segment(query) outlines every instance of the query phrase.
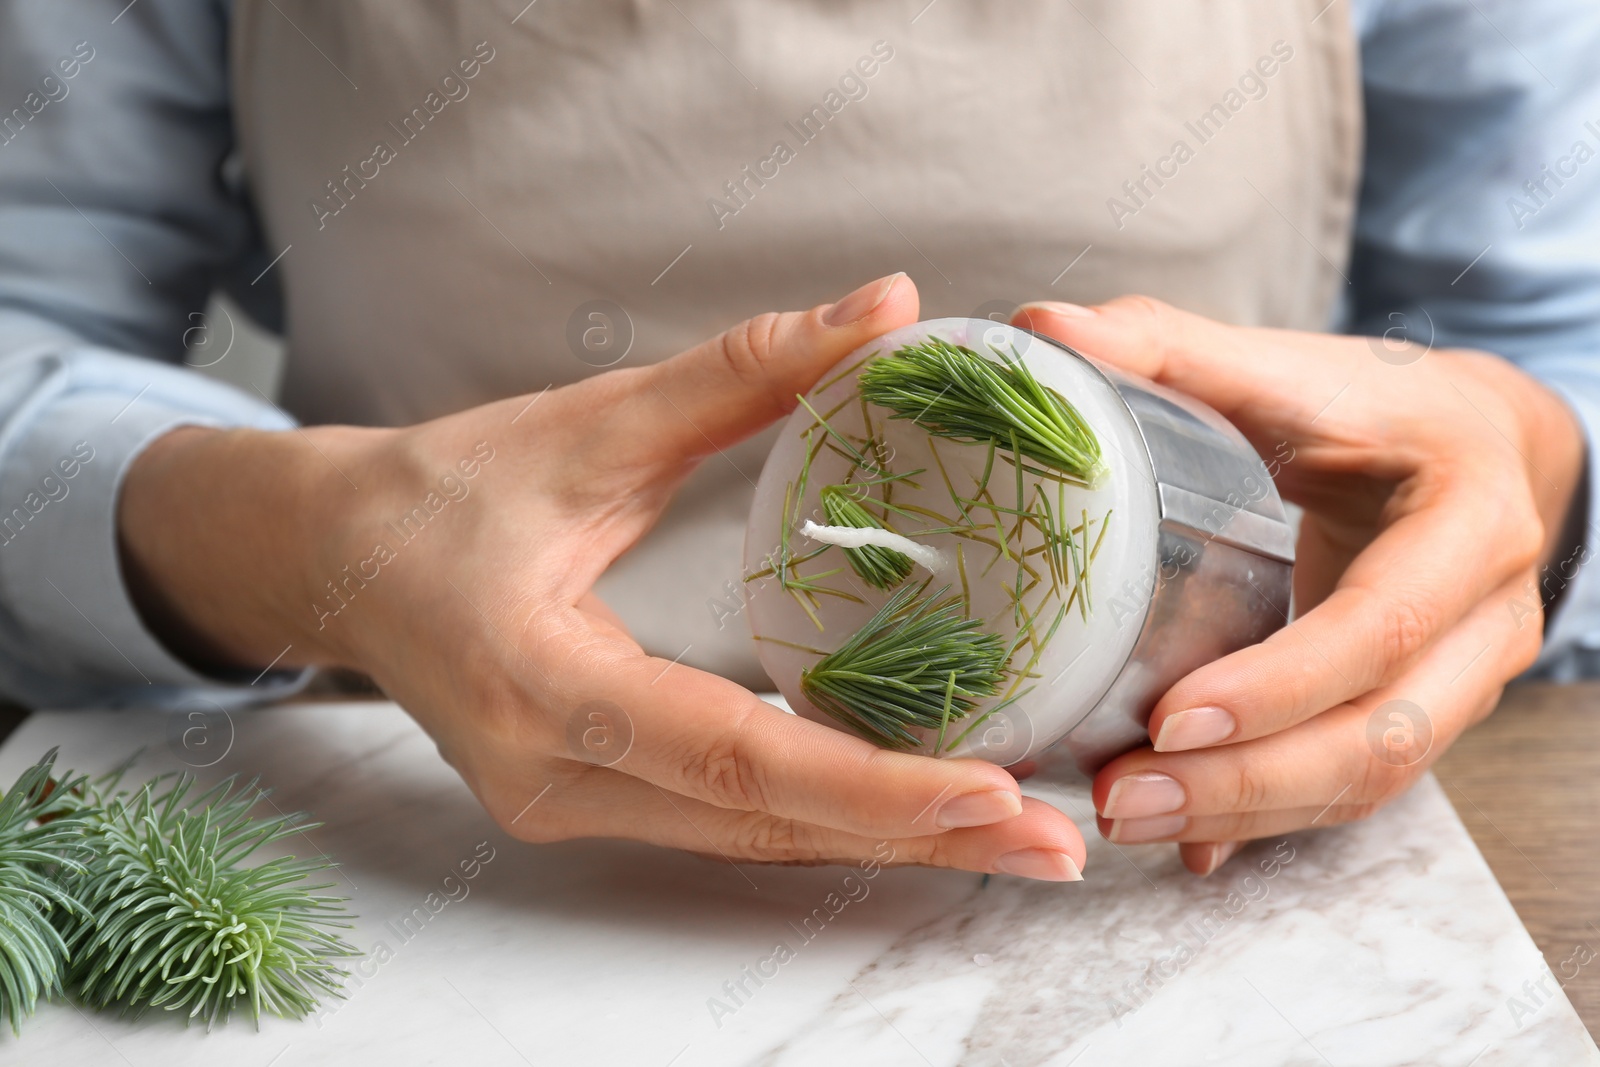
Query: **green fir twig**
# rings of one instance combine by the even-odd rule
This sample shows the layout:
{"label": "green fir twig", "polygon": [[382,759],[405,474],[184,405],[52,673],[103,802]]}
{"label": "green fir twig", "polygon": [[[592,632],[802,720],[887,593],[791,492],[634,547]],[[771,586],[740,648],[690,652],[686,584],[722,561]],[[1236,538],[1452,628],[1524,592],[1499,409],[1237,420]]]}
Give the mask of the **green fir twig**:
{"label": "green fir twig", "polygon": [[68,946],[52,922],[68,914],[83,914],[83,906],[61,886],[61,877],[83,869],[86,815],[80,808],[85,777],[65,774],[60,782],[51,777],[57,750],[51,749],[38,763],[26,770],[0,800],[0,1010],[16,1034],[23,1018],[33,1013],[39,1000],[62,995],[69,956]]}
{"label": "green fir twig", "polygon": [[869,740],[888,748],[911,750],[922,743],[911,729],[933,730],[968,715],[978,701],[994,694],[1002,684],[1007,653],[1000,636],[983,629],[980,621],[965,617],[960,596],[947,596],[949,587],[925,596],[926,582],[919,586],[906,586],[889,599],[862,628],[835,650],[801,673],[800,690],[814,706]]}
{"label": "green fir twig", "polygon": [[322,994],[342,996],[343,973],[331,961],[359,953],[333,931],[350,925],[341,898],[318,894],[334,883],[305,884],[334,865],[324,857],[270,859],[245,865],[259,849],[317,826],[297,813],[254,819],[249,811],[265,794],[253,780],[241,785],[234,776],[192,797],[193,779],[163,776],[132,792],[116,791],[116,775],[89,791],[96,808],[88,839],[94,853],[86,868],[67,878],[66,887],[84,908],[65,915],[60,928],[72,954],[71,985],[78,996],[96,1008],[117,1004],[134,1013],[150,1008],[180,1011],[213,1025],[241,1009],[257,1020],[264,1011],[292,1018],[308,1015]]}
{"label": "green fir twig", "polygon": [[1054,390],[1040,384],[1017,353],[1005,354],[993,348],[998,362],[935,336],[869,363],[858,380],[863,398],[891,411],[893,419],[909,419],[933,435],[968,442],[992,442],[1004,448],[1016,434],[1018,462],[1023,455],[1080,485],[1094,488],[1106,477],[1107,469],[1097,437],[1074,406]]}
{"label": "green fir twig", "polygon": [[[847,561],[856,574],[874,588],[887,591],[897,586],[911,575],[913,564],[912,558],[899,551],[876,545],[866,545],[859,548],[847,548],[843,550]],[[820,494],[824,515],[829,525],[857,529],[885,529],[889,528],[864,506],[865,490],[853,485],[834,485],[823,488]]]}

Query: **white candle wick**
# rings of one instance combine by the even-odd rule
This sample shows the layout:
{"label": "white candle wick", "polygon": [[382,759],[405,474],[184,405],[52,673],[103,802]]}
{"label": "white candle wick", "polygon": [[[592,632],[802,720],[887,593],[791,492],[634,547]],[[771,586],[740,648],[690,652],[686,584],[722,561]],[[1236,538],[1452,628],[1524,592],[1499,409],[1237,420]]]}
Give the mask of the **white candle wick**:
{"label": "white candle wick", "polygon": [[809,539],[846,548],[861,548],[870,545],[900,552],[931,573],[936,574],[942,573],[948,565],[946,557],[937,549],[914,541],[909,538],[885,529],[819,525],[809,519],[804,522],[800,532]]}

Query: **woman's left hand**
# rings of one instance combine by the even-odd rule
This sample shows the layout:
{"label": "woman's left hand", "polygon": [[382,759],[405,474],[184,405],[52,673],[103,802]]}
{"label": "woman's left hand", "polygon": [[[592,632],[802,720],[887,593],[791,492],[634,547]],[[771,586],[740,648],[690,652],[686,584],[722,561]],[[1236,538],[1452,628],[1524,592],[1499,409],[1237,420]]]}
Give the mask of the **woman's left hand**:
{"label": "woman's left hand", "polygon": [[1093,792],[1102,832],[1114,843],[1179,842],[1188,869],[1209,875],[1247,840],[1364,818],[1406,790],[1456,737],[1493,710],[1505,683],[1536,660],[1542,633],[1538,568],[1570,581],[1577,563],[1558,542],[1585,456],[1581,425],[1559,396],[1503,359],[1477,352],[1402,348],[1391,341],[1228,326],[1140,297],[1124,297],[1092,309],[1047,302],[1023,306],[1013,320],[1094,357],[1200,399],[1233,421],[1260,452],[1284,497],[1305,509],[1294,578],[1298,617],[1267,640],[1196,670],[1173,686],[1155,706],[1148,729],[1153,744],[1116,759],[1098,774]]}

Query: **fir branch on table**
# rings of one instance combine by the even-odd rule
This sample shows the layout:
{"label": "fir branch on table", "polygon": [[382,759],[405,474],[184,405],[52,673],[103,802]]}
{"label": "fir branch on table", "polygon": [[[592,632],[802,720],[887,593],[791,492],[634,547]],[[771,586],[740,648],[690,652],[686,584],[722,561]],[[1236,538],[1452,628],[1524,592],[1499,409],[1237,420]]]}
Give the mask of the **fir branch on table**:
{"label": "fir branch on table", "polygon": [[253,780],[241,786],[234,776],[191,798],[192,778],[163,776],[134,791],[115,791],[116,775],[89,790],[97,809],[88,826],[93,855],[85,868],[67,877],[66,887],[86,910],[63,914],[62,933],[71,952],[70,989],[97,1008],[119,1003],[127,1010],[162,1008],[205,1019],[208,1028],[240,1008],[258,1022],[263,1010],[287,1017],[303,1017],[317,1005],[319,993],[342,997],[342,973],[331,961],[360,954],[332,930],[350,927],[342,898],[316,894],[334,883],[305,884],[311,876],[334,866],[325,858],[276,858],[244,866],[256,850],[314,827],[299,813],[254,819],[249,811],[265,794]]}
{"label": "fir branch on table", "polygon": [[859,630],[841,646],[801,672],[801,692],[817,708],[869,740],[887,748],[912,749],[922,744],[912,729],[942,730],[971,712],[977,701],[994,695],[1003,680],[1009,653],[999,635],[983,630],[981,621],[965,617],[961,596],[947,596],[948,588],[923,596],[927,584],[902,588]]}
{"label": "fir branch on table", "polygon": [[82,870],[85,815],[79,810],[85,778],[66,775],[60,783],[50,777],[58,750],[52,749],[36,764],[24,772],[0,800],[0,1014],[4,1014],[14,1033],[20,1033],[21,1019],[32,1014],[39,999],[62,994],[68,956],[67,944],[50,921],[55,917],[82,912],[82,906],[59,885],[59,874]]}
{"label": "fir branch on table", "polygon": [[[868,363],[858,380],[863,399],[892,411],[892,418],[911,420],[931,434],[969,443],[993,443],[1005,450],[1015,437],[1018,466],[1025,456],[1072,483],[1092,488],[1100,485],[1108,472],[1097,436],[1074,406],[1054,390],[1038,382],[1018,353],[1008,356],[994,348],[999,363],[935,336]],[[1030,473],[1047,473],[1027,467]]]}

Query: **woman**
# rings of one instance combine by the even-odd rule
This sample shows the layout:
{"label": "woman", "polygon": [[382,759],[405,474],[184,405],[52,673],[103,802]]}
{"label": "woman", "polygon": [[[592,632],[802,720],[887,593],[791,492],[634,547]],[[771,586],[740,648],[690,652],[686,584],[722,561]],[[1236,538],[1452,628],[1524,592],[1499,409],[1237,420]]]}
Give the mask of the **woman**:
{"label": "woman", "polygon": [[[290,692],[307,666],[363,670],[418,719],[502,827],[526,840],[619,835],[741,860],[818,863],[876,857],[1057,880],[1079,878],[1085,847],[1072,822],[992,765],[900,755],[765,707],[751,691],[767,687],[738,620],[738,541],[768,427],[841,356],[916,318],[1015,306],[1022,323],[1209,402],[1282,463],[1279,487],[1305,509],[1293,626],[1175,685],[1152,717],[1152,742],[1099,774],[1094,799],[1112,841],[1179,841],[1189,869],[1209,874],[1245,839],[1362,817],[1405,787],[1539,655],[1542,604],[1563,596],[1546,657],[1571,672],[1596,618],[1586,572],[1586,432],[1595,399],[1600,219],[1586,118],[1600,115],[1599,18],[1580,4],[1341,3],[978,5],[637,3],[319,4],[304,0],[138,0],[111,18],[98,5],[25,0],[0,12],[0,89],[11,112],[0,153],[0,504],[8,517],[0,569],[6,690],[27,703],[237,701]],[[217,285],[288,334],[284,412],[171,366]],[[1395,761],[1367,743],[1371,713],[1394,697],[1422,707],[1430,743]],[[621,757],[595,760],[588,730],[616,731]]]}

